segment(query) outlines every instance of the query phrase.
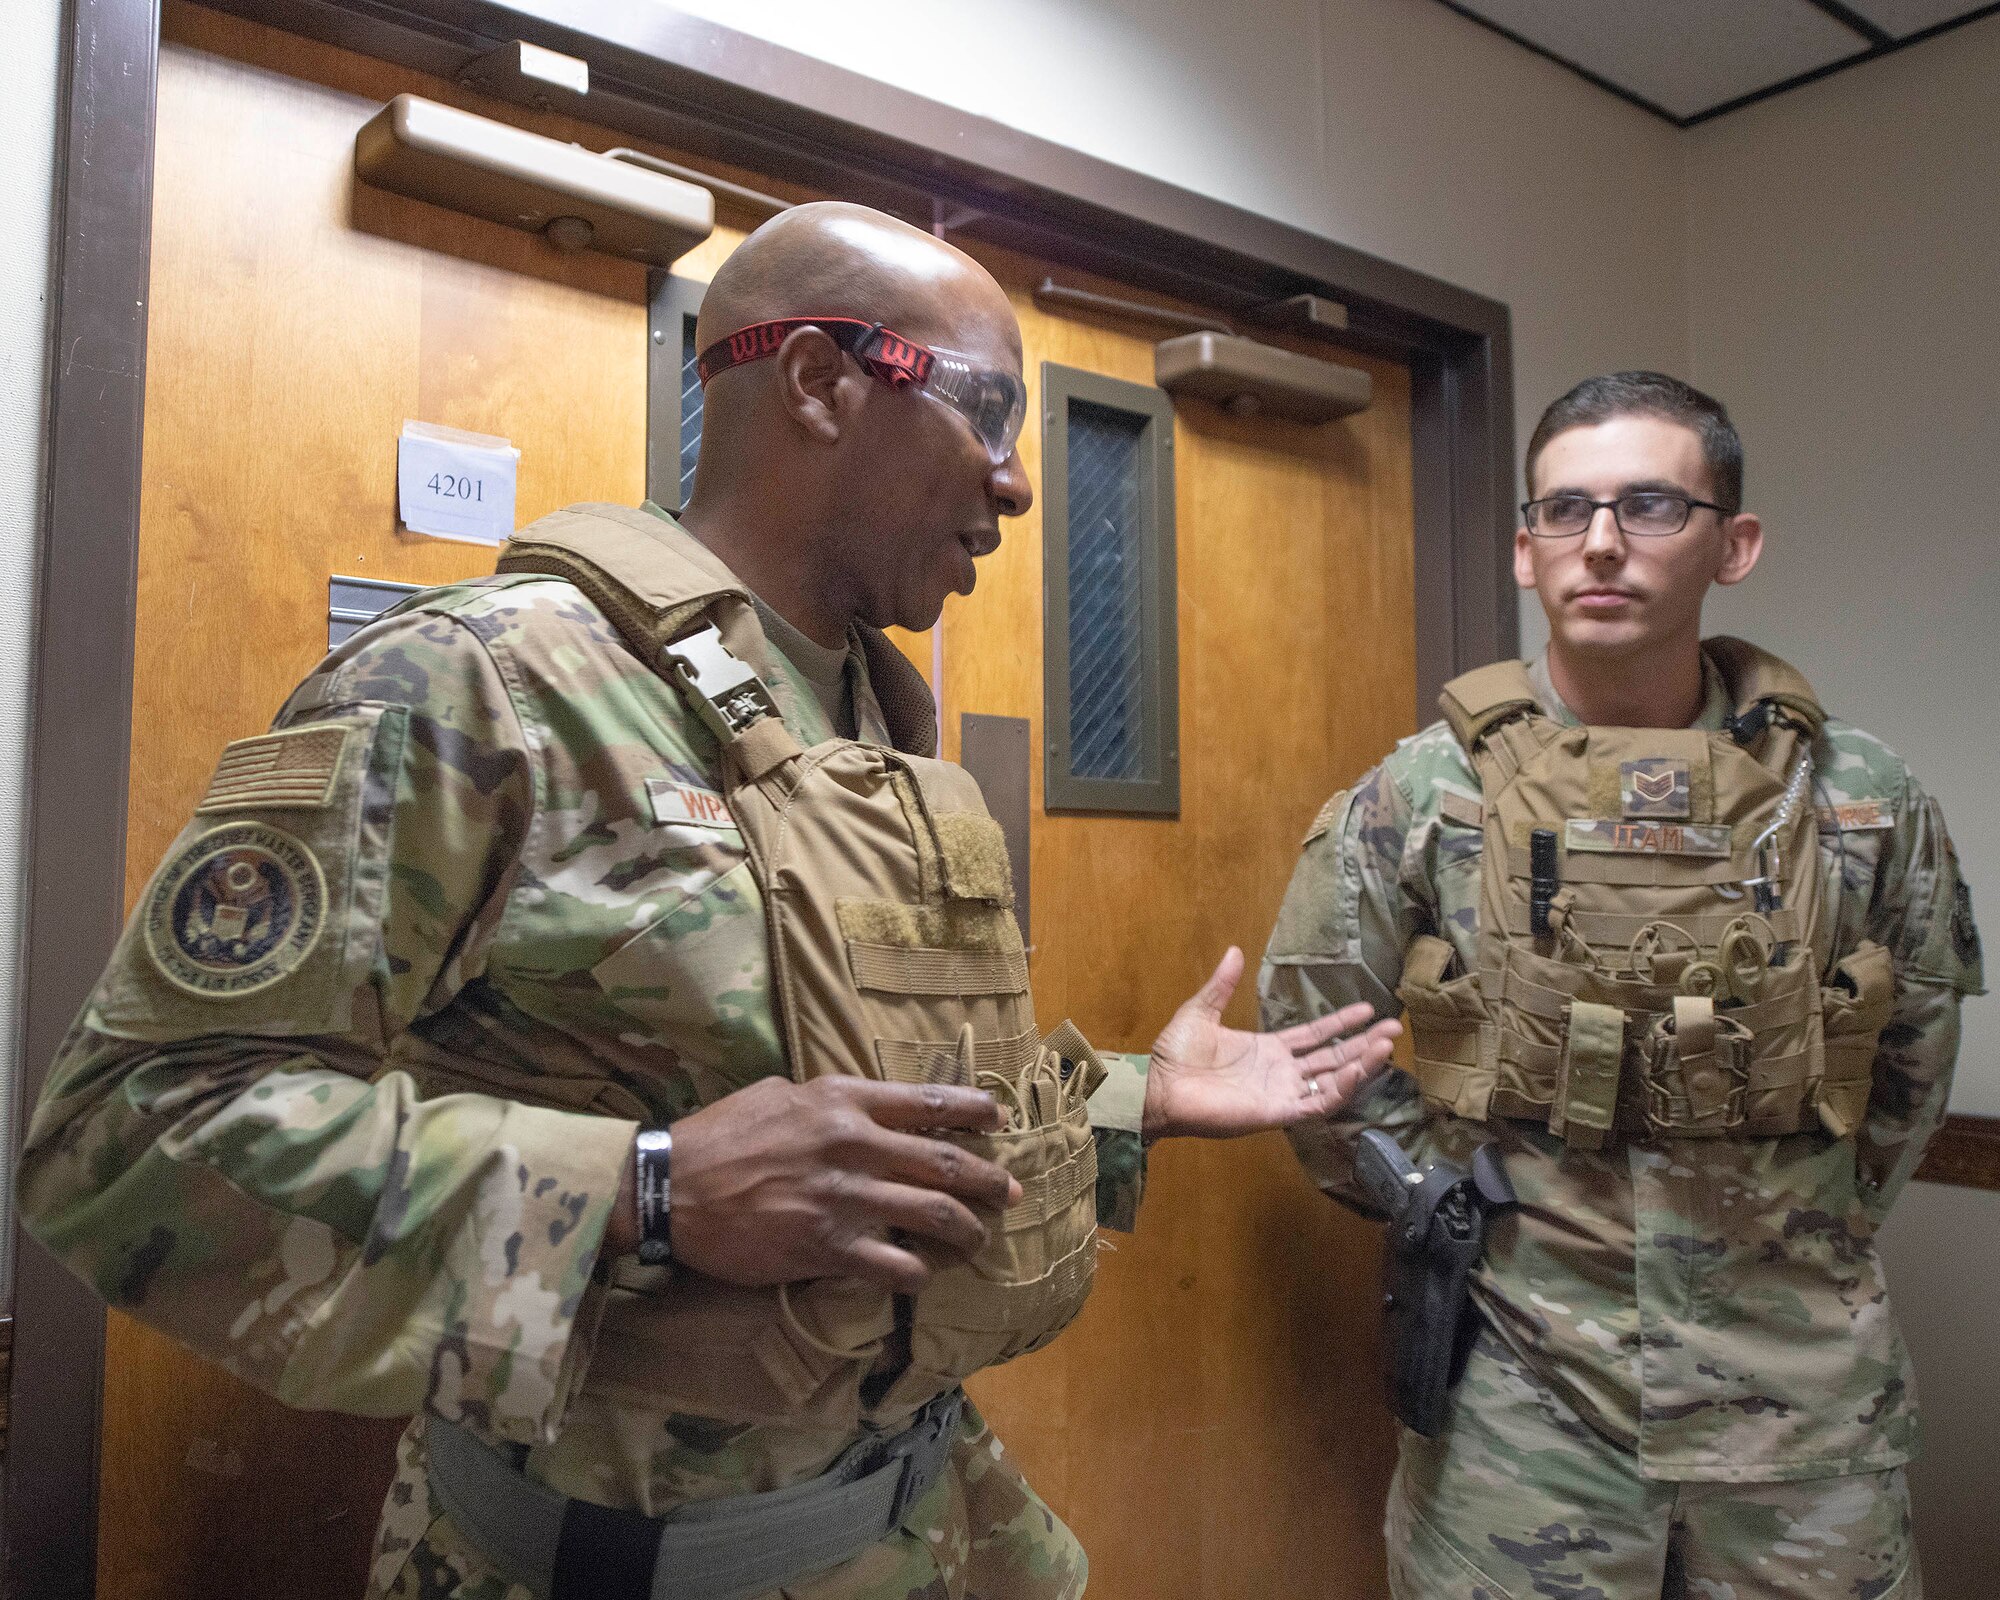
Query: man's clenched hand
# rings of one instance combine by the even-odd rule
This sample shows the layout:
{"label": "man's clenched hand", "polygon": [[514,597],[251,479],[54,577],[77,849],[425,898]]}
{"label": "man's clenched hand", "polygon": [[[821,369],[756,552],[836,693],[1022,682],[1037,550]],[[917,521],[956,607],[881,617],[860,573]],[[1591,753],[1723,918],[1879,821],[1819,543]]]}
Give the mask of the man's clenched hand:
{"label": "man's clenched hand", "polygon": [[[766,1285],[824,1276],[860,1277],[900,1293],[916,1292],[930,1275],[916,1254],[891,1241],[895,1234],[915,1235],[971,1253],[985,1243],[988,1228],[973,1208],[992,1214],[1019,1200],[1020,1186],[1005,1170],[934,1134],[951,1131],[993,1132],[1003,1125],[1003,1113],[990,1093],[957,1087],[896,1084],[831,1075],[799,1085],[782,1078],[764,1078],[673,1122],[671,1229],[673,1259],[695,1270],[740,1285]],[[615,1253],[636,1244],[629,1176],[605,1243]]]}

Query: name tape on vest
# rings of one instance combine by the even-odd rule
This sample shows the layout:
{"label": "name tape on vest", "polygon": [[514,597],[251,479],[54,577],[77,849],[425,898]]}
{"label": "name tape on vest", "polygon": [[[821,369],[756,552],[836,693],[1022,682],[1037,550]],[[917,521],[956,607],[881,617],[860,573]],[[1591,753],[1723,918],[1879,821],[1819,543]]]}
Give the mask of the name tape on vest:
{"label": "name tape on vest", "polygon": [[713,828],[735,830],[738,824],[723,798],[714,792],[677,783],[669,779],[649,778],[647,786],[656,824],[687,824]]}
{"label": "name tape on vest", "polygon": [[1633,853],[1727,858],[1732,852],[1732,832],[1728,826],[1607,819],[1573,819],[1567,819],[1566,846],[1570,852],[1603,853]]}
{"label": "name tape on vest", "polygon": [[1884,799],[1871,799],[1816,808],[1816,823],[1822,831],[1854,832],[1893,830],[1895,819],[1892,806]]}

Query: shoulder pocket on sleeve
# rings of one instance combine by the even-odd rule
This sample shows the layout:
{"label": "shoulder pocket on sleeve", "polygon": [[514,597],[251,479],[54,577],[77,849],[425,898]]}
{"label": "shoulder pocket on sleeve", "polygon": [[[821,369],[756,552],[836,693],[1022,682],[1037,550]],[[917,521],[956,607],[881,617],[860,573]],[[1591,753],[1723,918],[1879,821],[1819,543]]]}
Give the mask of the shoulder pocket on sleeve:
{"label": "shoulder pocket on sleeve", "polygon": [[367,981],[378,938],[395,786],[408,720],[407,708],[359,704],[323,720],[232,743],[225,751],[192,820],[177,838],[141,895],[90,1006],[90,1025],[107,1033],[142,1039],[171,1039],[207,1032],[285,1036],[345,1032],[352,1018],[356,990]]}
{"label": "shoulder pocket on sleeve", "polygon": [[1333,795],[1320,809],[1302,840],[1302,845],[1309,845],[1335,826],[1342,816],[1351,796],[1352,790],[1342,790]]}
{"label": "shoulder pocket on sleeve", "polygon": [[1268,945],[1266,959],[1276,964],[1311,964],[1351,954],[1355,925],[1357,865],[1341,847],[1354,801],[1354,790],[1344,790],[1332,797],[1322,809],[1304,843]]}
{"label": "shoulder pocket on sleeve", "polygon": [[1956,853],[1937,801],[1924,798],[1928,859],[1918,863],[1929,892],[1910,907],[1909,915],[1921,923],[1910,936],[1911,955],[1905,968],[1911,978],[1947,985],[1963,994],[1985,993],[1982,947],[1974,918],[1970,888],[1962,877]]}

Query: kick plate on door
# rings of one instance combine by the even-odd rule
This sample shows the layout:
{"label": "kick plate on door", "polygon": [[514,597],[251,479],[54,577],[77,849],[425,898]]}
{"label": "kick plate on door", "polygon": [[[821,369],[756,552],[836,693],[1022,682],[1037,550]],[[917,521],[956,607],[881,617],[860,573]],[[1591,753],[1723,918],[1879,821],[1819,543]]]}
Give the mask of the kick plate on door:
{"label": "kick plate on door", "polygon": [[1025,718],[966,713],[961,716],[961,765],[978,781],[988,808],[1004,834],[1015,892],[1015,911],[1024,942],[1032,947],[1030,904],[1030,724]]}

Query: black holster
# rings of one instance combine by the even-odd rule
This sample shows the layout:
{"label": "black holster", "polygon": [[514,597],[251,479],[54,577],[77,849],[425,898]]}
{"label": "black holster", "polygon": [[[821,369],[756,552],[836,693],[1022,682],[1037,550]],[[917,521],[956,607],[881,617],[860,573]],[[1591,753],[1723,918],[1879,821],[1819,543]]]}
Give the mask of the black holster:
{"label": "black holster", "polygon": [[1451,1388],[1462,1376],[1480,1321],[1469,1294],[1470,1278],[1484,1250],[1488,1218],[1516,1201],[1494,1145],[1483,1145],[1475,1154],[1470,1173],[1443,1162],[1419,1170],[1389,1135],[1373,1129],[1361,1133],[1356,1158],[1357,1173],[1371,1200],[1389,1216],[1384,1293],[1387,1388],[1392,1409],[1403,1423],[1424,1437],[1434,1437],[1443,1426]]}

